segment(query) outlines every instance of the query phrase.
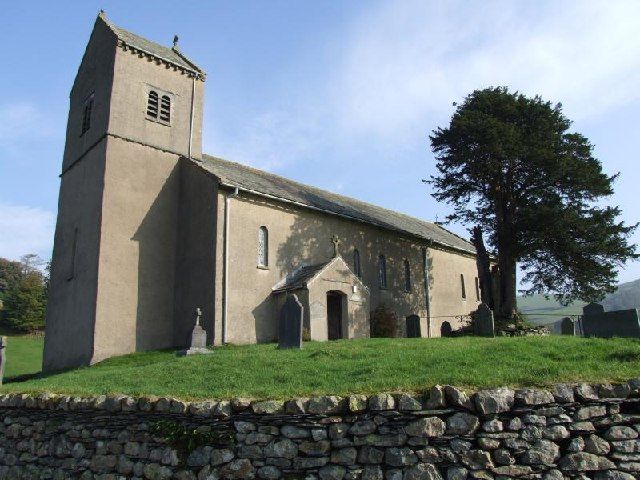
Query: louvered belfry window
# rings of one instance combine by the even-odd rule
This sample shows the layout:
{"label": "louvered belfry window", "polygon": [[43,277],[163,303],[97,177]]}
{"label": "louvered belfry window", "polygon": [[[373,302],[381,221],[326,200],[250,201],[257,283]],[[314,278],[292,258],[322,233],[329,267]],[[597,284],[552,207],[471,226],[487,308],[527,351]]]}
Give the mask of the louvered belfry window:
{"label": "louvered belfry window", "polygon": [[171,104],[171,100],[168,95],[164,95],[161,97],[160,108],[160,120],[166,123],[170,123],[170,119],[171,113],[170,114]]}
{"label": "louvered belfry window", "polygon": [[150,90],[148,95],[147,110],[147,116],[153,119],[158,119],[158,94],[155,90]]}

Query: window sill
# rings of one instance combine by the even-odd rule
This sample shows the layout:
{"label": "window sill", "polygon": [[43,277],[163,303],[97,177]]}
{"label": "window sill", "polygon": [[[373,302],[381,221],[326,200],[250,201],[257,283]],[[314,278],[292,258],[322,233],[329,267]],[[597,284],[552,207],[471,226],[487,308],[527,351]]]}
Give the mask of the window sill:
{"label": "window sill", "polygon": [[169,127],[171,126],[171,124],[170,122],[166,122],[159,119],[153,118],[148,116],[144,117],[149,121],[155,123]]}
{"label": "window sill", "polygon": [[259,265],[258,264],[257,269],[262,270],[269,270],[269,266]]}

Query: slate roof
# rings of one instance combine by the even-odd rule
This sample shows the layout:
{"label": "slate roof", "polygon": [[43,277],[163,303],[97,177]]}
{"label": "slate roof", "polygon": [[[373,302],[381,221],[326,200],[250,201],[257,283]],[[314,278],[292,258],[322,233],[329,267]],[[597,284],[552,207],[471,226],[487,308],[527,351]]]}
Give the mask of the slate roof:
{"label": "slate roof", "polygon": [[237,163],[204,154],[202,162],[197,162],[205,169],[217,177],[224,186],[241,189],[287,201],[311,208],[321,210],[387,229],[434,242],[444,246],[475,254],[475,247],[469,242],[436,224],[341,195],[336,194],[273,174]]}
{"label": "slate roof", "polygon": [[143,51],[153,56],[166,61],[170,63],[196,73],[204,74],[204,71],[180,52],[177,48],[167,47],[146,39],[131,32],[115,25],[107,19],[102,11],[99,16],[105,23],[116,35],[119,39],[127,45]]}
{"label": "slate roof", "polygon": [[278,285],[273,292],[277,292],[296,289],[304,287],[307,283],[310,280],[330,262],[325,262],[320,264],[308,266],[304,266],[294,271],[290,277],[286,278],[284,282]]}

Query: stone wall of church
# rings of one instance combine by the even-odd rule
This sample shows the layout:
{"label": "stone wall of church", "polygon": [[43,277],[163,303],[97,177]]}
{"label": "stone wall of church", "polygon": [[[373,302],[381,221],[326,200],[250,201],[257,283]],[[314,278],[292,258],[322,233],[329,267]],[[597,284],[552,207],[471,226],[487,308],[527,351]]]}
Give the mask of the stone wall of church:
{"label": "stone wall of church", "polygon": [[[251,195],[241,191],[240,196],[231,200],[230,252],[228,341],[232,343],[250,343],[276,340],[277,315],[270,297],[272,287],[303,262],[308,265],[320,264],[331,259],[333,255],[332,235],[340,238],[339,253],[353,268],[353,250],[358,249],[361,261],[362,280],[370,288],[370,309],[385,304],[395,311],[399,319],[398,335],[405,336],[405,318],[410,315],[418,315],[421,319],[421,336],[428,337],[428,330],[422,248],[429,247],[430,265],[430,295],[432,315],[442,318],[432,320],[431,336],[440,336],[440,323],[448,318],[457,327],[460,316],[466,315],[477,308],[474,286],[477,270],[474,256],[442,249],[397,233],[339,217]],[[257,264],[258,228],[266,225],[269,233],[268,268],[260,268]],[[221,191],[218,203],[218,263],[223,263],[225,191]],[[216,281],[216,319],[222,319],[222,269],[219,269]],[[378,257],[385,254],[387,267],[387,288],[380,288],[378,278]],[[411,275],[411,290],[405,291],[404,259],[409,259]],[[460,277],[461,273],[465,277],[467,298],[462,299]],[[218,342],[221,337],[217,330],[216,337]],[[218,330],[220,322],[216,320]]]}
{"label": "stone wall of church", "polygon": [[117,478],[202,480],[207,479],[302,479],[424,480],[505,479],[596,479],[631,480],[640,476],[640,378],[620,385],[557,385],[549,389],[520,389],[500,388],[470,393],[454,387],[435,387],[422,394],[398,394],[354,395],[344,398],[329,396],[283,401],[252,401],[246,400],[186,402],[169,398],[133,398],[124,396],[84,398],[43,395],[0,394],[0,478],[102,479]]}

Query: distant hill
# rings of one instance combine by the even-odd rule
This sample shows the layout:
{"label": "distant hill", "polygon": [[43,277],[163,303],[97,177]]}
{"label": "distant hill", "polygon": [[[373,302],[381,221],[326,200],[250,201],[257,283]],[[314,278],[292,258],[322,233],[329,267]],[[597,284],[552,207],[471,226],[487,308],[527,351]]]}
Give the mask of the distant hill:
{"label": "distant hill", "polygon": [[[582,307],[587,303],[583,302],[575,302],[565,307],[561,305],[551,297],[547,299],[542,295],[533,295],[531,296],[518,297],[517,301],[519,310],[526,315],[531,322],[540,325],[554,323],[566,316],[571,315],[578,315],[582,314]],[[615,292],[606,296],[602,303],[606,310],[616,310],[623,309],[640,308],[640,279],[634,281],[620,284]]]}

